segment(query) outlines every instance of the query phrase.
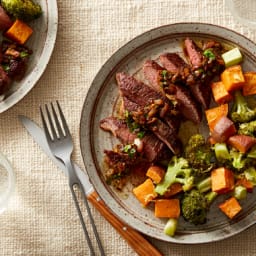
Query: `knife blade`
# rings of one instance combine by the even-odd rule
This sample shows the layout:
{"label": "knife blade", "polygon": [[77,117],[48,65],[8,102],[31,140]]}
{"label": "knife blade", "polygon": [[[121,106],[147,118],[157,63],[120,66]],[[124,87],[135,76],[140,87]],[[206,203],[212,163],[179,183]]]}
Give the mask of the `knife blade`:
{"label": "knife blade", "polygon": [[[94,206],[102,215],[118,232],[127,242],[134,250],[139,255],[146,255],[150,254],[153,256],[160,256],[163,254],[156,249],[143,235],[132,228],[125,224],[119,219],[115,215],[101,199],[93,187],[89,179],[88,174],[81,169],[77,164],[74,164],[75,169],[80,180],[83,186],[86,193],[87,197]],[[62,162],[53,156],[49,148],[45,135],[43,131],[35,122],[24,116],[20,114],[19,119],[20,121],[34,140],[41,148],[48,157],[67,175],[66,167]]]}

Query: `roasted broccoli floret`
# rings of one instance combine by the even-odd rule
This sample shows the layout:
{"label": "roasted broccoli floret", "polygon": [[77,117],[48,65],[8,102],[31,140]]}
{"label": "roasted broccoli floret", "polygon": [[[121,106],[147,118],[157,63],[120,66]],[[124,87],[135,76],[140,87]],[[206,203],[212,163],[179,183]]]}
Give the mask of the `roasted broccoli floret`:
{"label": "roasted broccoli floret", "polygon": [[8,13],[15,18],[20,19],[24,21],[29,21],[37,18],[42,14],[42,10],[40,5],[34,2],[32,1],[34,0],[1,0],[1,4],[2,6],[7,12]]}
{"label": "roasted broccoli floret", "polygon": [[187,192],[186,192],[183,197],[181,201],[181,208],[182,214],[185,220],[196,225],[205,223],[206,221],[207,213],[209,208],[207,198],[202,193],[195,189],[192,190]]}
{"label": "roasted broccoli floret", "polygon": [[214,166],[214,152],[211,147],[205,140],[202,134],[196,134],[191,136],[186,146],[184,151],[185,157],[188,161],[189,164],[193,169],[196,175],[200,175],[204,173],[209,172]]}
{"label": "roasted broccoli floret", "polygon": [[231,161],[233,168],[234,168],[238,171],[241,171],[245,169],[243,168],[246,168],[249,163],[249,160],[244,153],[242,153],[234,149],[231,149],[230,152]]}
{"label": "roasted broccoli floret", "polygon": [[248,122],[254,119],[256,119],[256,109],[252,109],[249,107],[247,102],[245,98],[239,90],[238,90],[234,92],[234,103],[231,112],[231,120],[237,123],[241,123]]}
{"label": "roasted broccoli floret", "polygon": [[[226,167],[234,170],[238,172],[240,172],[244,170],[249,166],[255,162],[255,161],[252,156],[250,159],[249,155],[238,151],[234,148],[228,148],[228,146],[224,143],[216,143],[213,148],[214,148],[216,158],[219,164],[221,164]],[[252,150],[251,154],[253,155],[254,152]],[[256,156],[256,151],[255,154]]]}
{"label": "roasted broccoli floret", "polygon": [[248,122],[245,123],[242,123],[239,125],[238,134],[248,135],[249,136],[255,137],[256,133],[256,120]]}
{"label": "roasted broccoli floret", "polygon": [[168,165],[168,167],[165,175],[163,179],[155,188],[155,192],[156,192],[161,195],[163,195],[173,183],[179,183],[183,185],[183,190],[186,191],[190,190],[194,184],[194,178],[192,175],[192,169],[190,168],[187,160],[181,157],[173,156]]}

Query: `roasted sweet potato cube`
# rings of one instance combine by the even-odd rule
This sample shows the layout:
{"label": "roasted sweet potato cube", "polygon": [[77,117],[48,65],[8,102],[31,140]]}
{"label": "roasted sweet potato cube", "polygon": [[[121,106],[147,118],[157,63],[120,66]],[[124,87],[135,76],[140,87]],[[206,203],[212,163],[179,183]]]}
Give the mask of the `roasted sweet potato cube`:
{"label": "roasted sweet potato cube", "polygon": [[246,153],[252,146],[256,144],[256,139],[253,137],[241,134],[242,135],[236,135],[229,137],[228,141],[227,141],[229,145],[230,145],[238,150],[243,153]]}
{"label": "roasted sweet potato cube", "polygon": [[256,94],[256,72],[246,72],[244,73],[245,83],[242,90],[243,91],[243,95],[245,96],[252,95]]}
{"label": "roasted sweet potato cube", "polygon": [[248,192],[252,193],[253,191],[254,186],[252,182],[244,178],[240,178],[242,179],[238,179],[236,182],[237,187],[239,185],[240,185],[244,186],[247,190]]}
{"label": "roasted sweet potato cube", "polygon": [[221,75],[221,80],[223,83],[225,87],[225,89],[229,92],[239,89],[241,89],[245,83],[244,75],[243,74],[242,68],[240,65],[236,65],[225,69]]}
{"label": "roasted sweet potato cube", "polygon": [[17,19],[7,31],[6,30],[5,36],[10,39],[20,44],[24,44],[32,34],[33,33],[33,29],[25,23],[22,21]]}
{"label": "roasted sweet potato cube", "polygon": [[179,199],[160,199],[155,201],[155,216],[161,218],[178,218],[180,215],[180,204]]}
{"label": "roasted sweet potato cube", "polygon": [[231,219],[235,217],[242,209],[242,208],[239,203],[235,197],[232,197],[230,198],[221,204],[219,206],[220,210],[227,216]]}
{"label": "roasted sweet potato cube", "polygon": [[167,198],[175,195],[184,191],[183,188],[182,184],[180,183],[173,183],[164,194],[164,197]]}
{"label": "roasted sweet potato cube", "polygon": [[227,116],[228,112],[228,104],[222,104],[222,105],[212,108],[205,110],[206,117],[210,131],[212,131],[216,123],[221,117],[226,116]]}
{"label": "roasted sweet potato cube", "polygon": [[219,167],[219,168],[212,170],[211,174],[212,190],[212,191],[216,192],[220,194],[226,193],[230,191],[234,188],[234,176],[232,171],[224,167]]}
{"label": "roasted sweet potato cube", "polygon": [[139,186],[134,188],[133,191],[133,192],[136,197],[141,203],[144,207],[145,206],[155,198],[157,197],[157,193],[154,190],[154,185],[151,179],[146,179],[144,183],[140,184]]}
{"label": "roasted sweet potato cube", "polygon": [[232,96],[226,89],[225,86],[222,81],[217,81],[219,82],[213,82],[211,85],[212,92],[215,102],[219,104],[223,104],[228,102],[232,100],[233,97]]}
{"label": "roasted sweet potato cube", "polygon": [[217,120],[212,130],[212,134],[211,134],[213,138],[216,142],[225,142],[228,138],[236,133],[236,128],[234,124],[228,117],[224,116]]}
{"label": "roasted sweet potato cube", "polygon": [[161,167],[154,165],[155,166],[150,166],[148,170],[147,171],[146,176],[152,179],[154,183],[158,184],[159,183],[160,183],[165,174],[165,170]]}

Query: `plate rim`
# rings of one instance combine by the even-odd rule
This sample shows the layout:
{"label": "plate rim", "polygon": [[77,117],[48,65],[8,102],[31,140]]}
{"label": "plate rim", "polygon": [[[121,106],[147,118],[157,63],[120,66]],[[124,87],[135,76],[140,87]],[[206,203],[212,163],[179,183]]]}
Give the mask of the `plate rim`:
{"label": "plate rim", "polygon": [[[58,9],[57,0],[49,0],[46,2],[47,8],[47,29],[45,42],[44,47],[41,53],[37,63],[33,69],[30,74],[26,75],[27,83],[20,87],[10,95],[0,102],[0,114],[6,111],[15,105],[25,97],[33,88],[37,83],[45,71],[47,67],[52,54],[54,49],[57,36],[58,26]],[[30,77],[33,77],[34,82],[32,84],[29,80]]]}
{"label": "plate rim", "polygon": [[[189,26],[200,26],[209,27],[232,33],[232,34],[244,39],[249,44],[256,47],[256,44],[251,40],[245,36],[229,28],[214,24],[197,22],[181,22],[179,23],[173,23],[157,27],[147,31],[133,38],[114,52],[102,66],[94,78],[89,88],[83,104],[80,118],[79,133],[79,138],[81,153],[86,170],[93,170],[97,173],[97,169],[94,163],[91,154],[91,134],[90,134],[92,123],[91,121],[92,113],[99,91],[107,77],[111,72],[110,68],[106,68],[121,51],[125,51],[132,44],[149,33],[166,28],[171,28],[175,26],[180,26],[184,25]],[[133,223],[132,226],[126,212],[118,208],[118,205],[114,210],[118,210],[115,213],[123,222],[140,232],[153,238],[167,242],[171,242],[179,244],[199,244],[213,242],[225,239],[235,235],[255,224],[255,221],[247,223],[242,228],[239,221],[234,224],[231,220],[232,225],[228,226],[229,228],[219,231],[218,237],[207,237],[206,239],[198,241],[199,240],[194,241],[193,238],[189,239],[181,240],[161,234],[154,234],[156,235],[149,234],[143,229],[136,225],[137,220],[141,225],[141,221],[136,218],[136,216],[132,216]],[[89,177],[95,189],[108,206],[110,204],[105,201],[109,198],[98,190],[95,178],[90,171],[87,171]],[[105,73],[103,81],[96,94],[93,90],[101,73]],[[256,221],[256,214],[254,210],[248,214],[244,219],[247,220],[248,216]],[[187,33],[202,34],[206,35],[206,32],[194,31],[187,31]],[[112,198],[112,202],[114,205],[118,204],[114,198]],[[255,61],[256,60],[255,53],[250,53]],[[116,59],[121,59],[122,61],[122,56]],[[105,69],[108,69],[107,75]],[[90,148],[90,152],[88,152],[88,147]],[[113,211],[113,205],[110,209]],[[191,238],[194,234],[190,234]],[[236,229],[237,225],[239,229]],[[208,34],[213,36],[213,34]],[[129,53],[124,54],[128,55]]]}

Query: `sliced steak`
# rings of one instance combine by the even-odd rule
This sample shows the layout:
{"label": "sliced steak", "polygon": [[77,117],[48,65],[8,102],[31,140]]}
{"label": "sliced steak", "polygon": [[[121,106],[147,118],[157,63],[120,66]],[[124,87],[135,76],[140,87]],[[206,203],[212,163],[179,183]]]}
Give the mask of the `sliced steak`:
{"label": "sliced steak", "polygon": [[169,72],[176,73],[177,77],[175,78],[174,82],[180,81],[180,82],[189,86],[191,92],[196,100],[203,105],[204,108],[208,108],[210,103],[211,96],[210,91],[211,93],[209,86],[205,86],[200,82],[195,80],[194,76],[191,72],[189,65],[176,53],[167,53],[160,56],[160,60],[163,65]]}
{"label": "sliced steak", "polygon": [[162,119],[168,124],[171,129],[175,128],[176,130],[179,128],[179,124],[178,120],[174,117],[172,117],[172,107],[170,104],[170,102],[162,92],[154,90],[153,88],[125,73],[117,73],[117,80],[120,91],[121,96],[132,102],[137,104],[137,109],[139,105],[140,109],[144,109],[155,102],[162,101],[163,103],[162,108],[159,110],[161,119]]}
{"label": "sliced steak", "polygon": [[181,142],[177,136],[177,134],[172,131],[168,125],[163,122],[159,119],[155,119],[153,123],[149,125],[149,129],[162,141],[166,144],[171,151],[176,155],[180,154],[181,152],[182,145]]}
{"label": "sliced steak", "polygon": [[182,115],[187,119],[197,124],[201,122],[202,116],[202,111],[200,106],[194,99],[190,93],[189,89],[183,86],[180,86],[176,85],[176,92],[175,96],[178,103],[178,107]]}
{"label": "sliced steak", "polygon": [[189,66],[179,54],[175,53],[167,53],[160,55],[160,61],[164,68],[170,72],[170,73],[178,75],[184,80],[189,73]]}
{"label": "sliced steak", "polygon": [[162,80],[161,82],[162,77],[161,72],[165,69],[162,67],[156,62],[152,60],[147,60],[143,65],[143,72],[145,77],[156,90],[162,92],[160,93],[164,93],[161,84]]}
{"label": "sliced steak", "polygon": [[100,128],[101,128],[106,131],[110,131],[116,138],[120,139],[121,142],[125,144],[130,144],[134,143],[135,138],[137,138],[137,135],[134,133],[130,132],[130,131],[125,121],[111,116],[111,117],[104,118],[104,119],[100,121]]}
{"label": "sliced steak", "polygon": [[117,73],[116,76],[117,81],[120,91],[120,95],[132,101],[140,106],[147,106],[152,103],[156,100],[163,99],[161,100],[167,101],[167,100],[164,95],[162,95],[159,91],[155,90],[149,86],[142,82],[134,78],[134,77],[123,72],[119,73]]}
{"label": "sliced steak", "polygon": [[[158,118],[157,117],[153,117],[152,119],[147,122],[148,121],[144,118],[147,114],[143,112],[142,108],[135,103],[124,97],[123,100],[123,105],[126,110],[132,115],[133,119],[137,121],[138,120],[145,119],[145,123],[148,129],[157,137],[168,146],[169,149],[175,154],[179,154],[181,151],[181,143],[178,137],[177,136],[177,132],[176,127],[172,127],[175,129],[171,129],[168,125]],[[175,125],[172,121],[172,125],[174,126]]]}
{"label": "sliced steak", "polygon": [[192,39],[188,38],[186,38],[184,42],[184,51],[185,53],[188,57],[189,62],[190,62],[193,69],[197,69],[203,65],[204,58],[201,50]]}
{"label": "sliced steak", "polygon": [[193,84],[189,85],[190,90],[194,97],[198,102],[202,104],[202,106],[206,109],[208,109],[210,104],[211,98],[211,89],[209,85],[204,83],[201,83],[200,81]]}
{"label": "sliced steak", "polygon": [[[153,162],[161,160],[166,159],[171,156],[171,152],[163,142],[157,138],[154,134],[148,133],[141,139],[141,140],[143,144],[143,152],[144,156],[149,162]],[[126,144],[130,144],[134,143],[134,139],[138,137],[137,136],[136,134],[131,132],[127,126],[124,120],[120,120],[114,117],[108,117],[100,121],[100,126],[103,130],[108,131],[109,131],[123,143]]]}

